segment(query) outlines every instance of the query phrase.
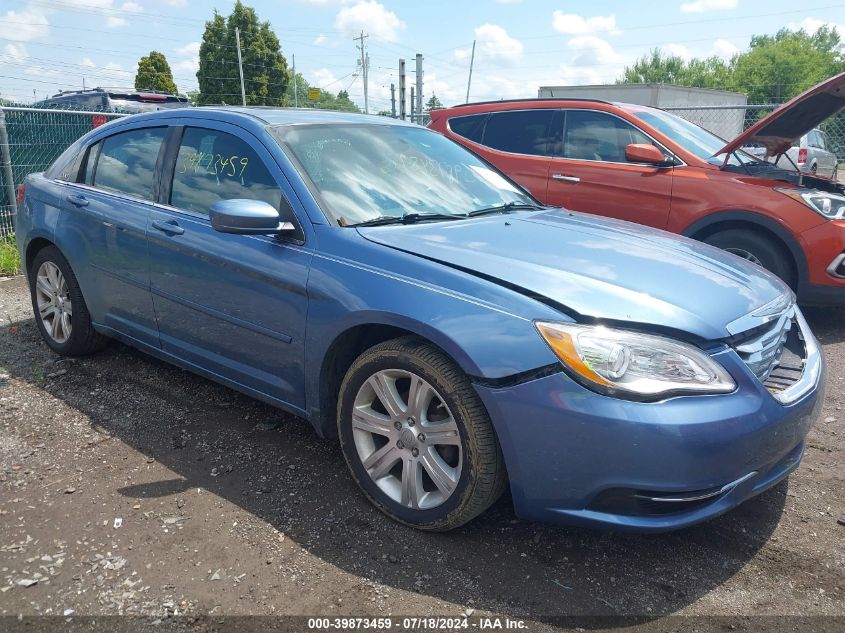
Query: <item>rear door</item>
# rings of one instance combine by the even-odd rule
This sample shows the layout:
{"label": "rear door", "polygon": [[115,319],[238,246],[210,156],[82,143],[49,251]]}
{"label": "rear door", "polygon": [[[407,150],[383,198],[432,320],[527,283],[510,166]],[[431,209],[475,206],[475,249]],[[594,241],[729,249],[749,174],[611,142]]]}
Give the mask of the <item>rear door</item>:
{"label": "rear door", "polygon": [[595,110],[568,109],[563,111],[563,141],[558,155],[550,159],[547,200],[549,204],[574,210],[623,219],[659,228],[666,228],[671,206],[672,180],[673,168],[630,162],[625,157],[626,145],[633,143],[652,144],[659,147],[669,158],[669,152],[636,127],[618,116]]}
{"label": "rear door", "polygon": [[561,128],[553,124],[558,110],[550,109],[527,109],[523,110],[510,110],[457,117],[448,120],[451,132],[473,142],[469,147],[527,189],[539,200],[545,201],[548,186],[549,152],[554,150],[555,142],[559,143],[559,134],[556,140],[553,133]]}
{"label": "rear door", "polygon": [[176,129],[166,164],[160,203],[151,215],[148,229],[151,263],[151,289],[158,318],[162,349],[216,375],[300,408],[304,407],[303,369],[305,322],[307,305],[306,288],[311,252],[304,246],[304,233],[291,238],[226,234],[215,231],[209,221],[209,207],[218,200],[241,198],[261,199],[281,210],[284,217],[298,222],[290,203],[299,204],[281,170],[259,140],[241,128],[220,122],[207,121]]}
{"label": "rear door", "polygon": [[157,192],[158,163],[167,133],[167,126],[137,128],[113,134],[88,147],[79,183],[67,183],[65,211],[59,228],[66,243],[72,244],[72,257],[82,283],[89,309],[95,322],[149,345],[158,346],[158,331],[149,288],[149,266],[146,236],[146,228]]}

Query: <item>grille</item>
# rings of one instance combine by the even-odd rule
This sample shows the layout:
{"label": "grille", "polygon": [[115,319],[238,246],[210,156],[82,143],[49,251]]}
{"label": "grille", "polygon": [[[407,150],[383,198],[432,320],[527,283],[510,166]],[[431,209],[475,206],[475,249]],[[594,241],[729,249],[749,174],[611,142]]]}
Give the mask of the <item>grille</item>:
{"label": "grille", "polygon": [[763,325],[759,326],[733,337],[731,343],[739,356],[770,392],[776,393],[787,388],[799,380],[803,374],[806,351],[802,335],[795,317],[795,308],[791,306],[776,318]]}

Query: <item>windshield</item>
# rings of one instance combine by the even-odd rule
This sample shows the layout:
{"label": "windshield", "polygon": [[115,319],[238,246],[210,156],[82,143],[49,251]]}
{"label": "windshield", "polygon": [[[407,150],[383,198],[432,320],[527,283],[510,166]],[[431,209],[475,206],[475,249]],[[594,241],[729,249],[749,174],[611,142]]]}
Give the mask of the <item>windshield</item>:
{"label": "windshield", "polygon": [[[654,128],[697,157],[712,164],[721,166],[724,161],[723,155],[717,154],[727,143],[725,140],[697,125],[677,116],[664,111],[656,110],[632,110],[632,114]],[[742,164],[760,162],[757,158],[742,151],[737,151],[731,155],[728,164]]]}
{"label": "windshield", "polygon": [[480,210],[509,204],[537,204],[531,196],[465,149],[447,138],[421,127],[368,124],[316,124],[272,127],[272,132],[296,158],[321,199],[323,210],[343,227],[382,218],[437,214],[459,217]]}

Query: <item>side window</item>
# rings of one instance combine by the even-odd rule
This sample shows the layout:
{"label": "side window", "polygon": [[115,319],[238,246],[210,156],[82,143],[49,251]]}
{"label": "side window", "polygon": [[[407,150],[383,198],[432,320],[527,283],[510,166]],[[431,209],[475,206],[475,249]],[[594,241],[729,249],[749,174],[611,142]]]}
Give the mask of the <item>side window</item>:
{"label": "side window", "polygon": [[67,182],[76,182],[79,172],[80,165],[84,154],[84,149],[78,141],[72,145],[60,155],[46,171],[44,176],[50,179],[55,179]]}
{"label": "side window", "polygon": [[170,205],[208,215],[210,205],[220,200],[240,198],[263,200],[277,209],[281,208],[282,196],[281,190],[256,152],[244,140],[227,133],[203,128],[186,128],[178,152],[173,179]]}
{"label": "side window", "polygon": [[552,139],[552,122],[555,110],[547,110],[535,109],[528,110],[495,112],[491,114],[484,129],[483,144],[494,149],[506,152],[533,155],[546,155],[548,146]]}
{"label": "side window", "polygon": [[488,116],[485,112],[484,114],[480,114],[454,117],[449,119],[448,125],[452,132],[460,136],[477,143],[481,142],[484,129],[484,124]]}
{"label": "side window", "polygon": [[816,133],[816,137],[817,145],[820,149],[825,150],[827,149],[826,144],[825,134],[819,131]]}
{"label": "side window", "polygon": [[168,128],[160,127],[134,130],[113,135],[103,140],[92,178],[93,186],[102,189],[126,194],[146,200],[153,200],[153,191],[155,167],[162,144]]}
{"label": "side window", "polygon": [[90,146],[88,151],[83,174],[82,182],[89,185],[93,186],[95,169],[98,155],[102,146],[102,140],[94,145]]}
{"label": "side window", "polygon": [[601,112],[586,110],[567,110],[566,115],[563,156],[567,158],[622,163],[626,162],[625,149],[628,144],[654,144],[649,137],[627,122],[617,117]]}

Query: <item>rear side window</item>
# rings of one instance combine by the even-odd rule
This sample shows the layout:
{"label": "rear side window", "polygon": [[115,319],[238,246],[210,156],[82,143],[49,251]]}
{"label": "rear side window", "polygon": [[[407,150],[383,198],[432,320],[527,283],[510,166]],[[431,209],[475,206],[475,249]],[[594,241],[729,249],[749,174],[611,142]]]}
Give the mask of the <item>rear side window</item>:
{"label": "rear side window", "polygon": [[64,151],[45,172],[45,178],[54,179],[69,182],[76,182],[79,171],[81,161],[85,149],[81,147],[81,143],[77,142]]}
{"label": "rear side window", "polygon": [[484,128],[483,144],[496,150],[513,153],[533,155],[547,155],[548,147],[553,141],[552,122],[555,110],[532,109],[534,110],[508,111],[492,113]]}
{"label": "rear side window", "polygon": [[480,144],[484,128],[484,124],[488,116],[485,112],[484,114],[471,115],[449,118],[448,125],[452,132],[462,137]]}
{"label": "rear side window", "polygon": [[186,128],[178,151],[171,193],[171,206],[207,215],[212,204],[216,201],[239,198],[263,200],[275,208],[280,209],[282,198],[281,190],[256,152],[243,140],[233,135],[220,131],[198,128]]}
{"label": "rear side window", "polygon": [[626,162],[625,149],[628,144],[654,144],[651,139],[631,124],[617,117],[601,112],[585,110],[568,110],[566,116],[563,156],[567,158],[622,163]]}
{"label": "rear side window", "polygon": [[93,176],[93,185],[98,188],[126,194],[146,200],[153,200],[155,167],[167,129],[161,127],[134,130],[110,136],[103,141]]}

